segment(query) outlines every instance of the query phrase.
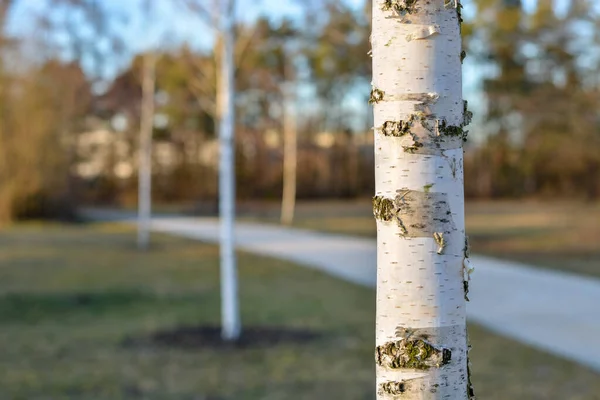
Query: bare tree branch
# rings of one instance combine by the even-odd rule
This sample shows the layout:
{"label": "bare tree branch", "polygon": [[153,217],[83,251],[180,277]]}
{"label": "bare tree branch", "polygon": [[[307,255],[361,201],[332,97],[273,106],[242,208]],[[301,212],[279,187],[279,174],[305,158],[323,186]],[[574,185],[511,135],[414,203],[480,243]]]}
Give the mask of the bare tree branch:
{"label": "bare tree branch", "polygon": [[180,0],[178,1],[195,14],[199,16],[209,27],[216,30],[218,27],[218,17],[214,11],[211,13],[203,3],[199,0]]}

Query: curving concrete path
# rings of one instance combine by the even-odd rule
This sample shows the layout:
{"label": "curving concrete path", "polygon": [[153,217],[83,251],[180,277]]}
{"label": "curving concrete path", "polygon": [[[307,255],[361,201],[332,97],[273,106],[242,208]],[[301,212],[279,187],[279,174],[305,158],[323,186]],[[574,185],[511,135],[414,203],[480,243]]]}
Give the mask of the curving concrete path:
{"label": "curving concrete path", "polygon": [[[570,359],[600,372],[600,279],[540,269],[517,263],[480,256],[471,256],[476,269],[472,277],[467,312],[470,319],[494,331],[550,353]],[[276,226],[245,223],[238,223],[236,227],[237,247],[253,253],[289,260],[301,265],[318,269],[342,279],[374,288],[376,280],[376,245],[373,239],[335,235]],[[155,231],[213,243],[218,242],[218,219],[178,217],[162,217],[153,219],[151,228]],[[95,212],[87,214],[96,219],[115,219],[116,215]],[[127,219],[134,224],[135,219]]]}

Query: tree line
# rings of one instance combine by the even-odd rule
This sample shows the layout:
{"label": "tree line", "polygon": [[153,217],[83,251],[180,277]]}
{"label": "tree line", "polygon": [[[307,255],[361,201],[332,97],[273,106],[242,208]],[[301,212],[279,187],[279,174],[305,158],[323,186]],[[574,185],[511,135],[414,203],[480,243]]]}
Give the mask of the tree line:
{"label": "tree line", "polygon": [[[137,186],[136,159],[141,106],[142,52],[133,48],[120,33],[119,25],[125,17],[102,2],[89,0],[48,0],[53,13],[41,12],[31,15],[32,31],[16,34],[7,29],[18,0],[0,0],[0,221],[30,216],[69,215],[79,202],[135,204]],[[468,197],[493,198],[521,196],[597,198],[600,192],[600,144],[598,105],[598,10],[592,1],[571,1],[557,9],[550,0],[538,0],[533,8],[509,0],[465,0],[462,31],[465,49],[464,74],[476,74],[475,87],[465,91],[476,117],[465,148],[465,190]],[[297,111],[298,145],[298,197],[370,197],[374,189],[372,123],[368,101],[371,71],[369,52],[371,3],[356,8],[341,1],[314,2],[307,0],[297,2],[300,12],[293,18],[260,17],[252,21],[237,20],[235,60],[238,198],[281,198],[284,108],[292,100]],[[217,63],[221,44],[205,47],[182,41],[171,41],[156,48],[156,85],[153,142],[155,146],[153,188],[156,201],[213,201],[217,196],[216,103]],[[294,65],[297,97],[290,101],[284,90],[286,63]],[[182,2],[170,2],[176,16],[191,12]],[[119,60],[124,60],[118,72],[106,74]],[[104,139],[92,140],[94,132],[105,132]]]}

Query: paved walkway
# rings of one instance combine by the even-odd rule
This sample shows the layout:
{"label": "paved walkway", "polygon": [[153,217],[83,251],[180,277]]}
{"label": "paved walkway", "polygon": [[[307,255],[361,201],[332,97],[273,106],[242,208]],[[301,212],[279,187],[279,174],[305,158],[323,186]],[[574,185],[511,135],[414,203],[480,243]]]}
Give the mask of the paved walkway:
{"label": "paved walkway", "polygon": [[[479,256],[471,256],[476,269],[472,277],[467,311],[469,319],[502,334],[543,350],[583,364],[600,372],[600,280],[592,278],[534,268],[521,264]],[[376,246],[374,240],[266,225],[238,223],[236,229],[237,247],[247,251],[288,260],[305,266],[322,270],[334,276],[362,285],[374,287],[376,280]],[[209,242],[218,242],[218,220],[178,217],[154,218],[152,230]]]}

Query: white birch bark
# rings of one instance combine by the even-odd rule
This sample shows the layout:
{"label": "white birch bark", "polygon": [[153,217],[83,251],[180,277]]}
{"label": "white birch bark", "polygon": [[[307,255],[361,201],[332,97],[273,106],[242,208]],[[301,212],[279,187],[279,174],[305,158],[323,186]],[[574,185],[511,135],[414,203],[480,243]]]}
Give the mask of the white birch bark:
{"label": "white birch bark", "polygon": [[293,67],[291,60],[286,60],[285,71],[286,85],[285,89],[283,132],[284,141],[283,164],[283,190],[282,197],[281,224],[290,225],[293,221],[295,208],[297,175],[297,142],[296,107],[295,85]]}
{"label": "white birch bark", "polygon": [[464,223],[463,168],[463,128],[467,113],[462,98],[461,65],[460,6],[453,0],[374,0],[372,25],[373,89],[371,97],[374,109],[376,195],[374,199],[374,213],[377,220],[377,278],[376,361],[378,399],[473,399],[468,377],[467,343],[465,310],[466,290],[463,263],[467,253]]}
{"label": "white birch bark", "polygon": [[156,54],[149,52],[143,56],[143,68],[140,130],[138,182],[138,234],[137,238],[138,248],[145,249],[149,248],[151,210],[151,185],[152,163],[152,136],[154,116],[155,69],[156,61]]}
{"label": "white birch bark", "polygon": [[233,0],[220,0],[220,33],[222,38],[221,67],[217,91],[217,98],[219,110],[220,163],[219,170],[219,204],[221,225],[220,238],[220,253],[222,316],[222,336],[224,340],[235,340],[239,338],[241,331],[241,326],[238,299],[238,289],[234,233],[235,211],[235,163],[234,140],[235,114],[234,51]]}

